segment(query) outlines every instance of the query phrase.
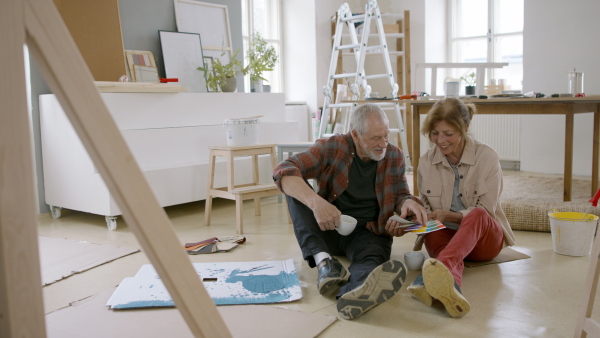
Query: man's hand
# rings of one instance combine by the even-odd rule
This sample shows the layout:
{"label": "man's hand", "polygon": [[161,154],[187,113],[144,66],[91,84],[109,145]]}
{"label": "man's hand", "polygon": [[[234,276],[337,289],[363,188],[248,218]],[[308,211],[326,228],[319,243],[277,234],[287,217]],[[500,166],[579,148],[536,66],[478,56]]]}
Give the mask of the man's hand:
{"label": "man's hand", "polygon": [[415,201],[411,199],[406,199],[401,207],[401,212],[400,217],[406,219],[409,214],[413,215],[417,218],[417,222],[424,225],[428,219],[427,213],[424,207]]}
{"label": "man's hand", "polygon": [[386,224],[385,228],[387,232],[390,236],[400,237],[404,235],[406,233],[405,231],[406,227],[398,227],[403,224],[391,219],[389,219]]}
{"label": "man's hand", "polygon": [[330,230],[334,230],[340,223],[340,219],[341,213],[336,207],[324,199],[317,195],[314,199],[310,206],[315,216],[317,222],[319,226],[322,231]]}

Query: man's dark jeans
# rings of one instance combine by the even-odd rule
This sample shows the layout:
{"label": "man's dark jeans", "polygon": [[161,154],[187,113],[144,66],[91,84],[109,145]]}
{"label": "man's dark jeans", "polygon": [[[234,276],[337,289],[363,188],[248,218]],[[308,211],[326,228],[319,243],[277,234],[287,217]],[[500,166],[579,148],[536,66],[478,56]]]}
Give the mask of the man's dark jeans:
{"label": "man's dark jeans", "polygon": [[354,289],[362,284],[372,270],[390,259],[393,237],[377,235],[366,229],[365,222],[359,222],[353,232],[347,236],[342,236],[336,230],[322,231],[319,226],[311,209],[294,198],[286,196],[295,234],[304,258],[312,269],[316,264],[312,256],[320,252],[326,252],[333,256],[346,256],[351,262],[349,269],[351,275],[348,282],[340,290],[337,296],[338,298],[345,293]]}

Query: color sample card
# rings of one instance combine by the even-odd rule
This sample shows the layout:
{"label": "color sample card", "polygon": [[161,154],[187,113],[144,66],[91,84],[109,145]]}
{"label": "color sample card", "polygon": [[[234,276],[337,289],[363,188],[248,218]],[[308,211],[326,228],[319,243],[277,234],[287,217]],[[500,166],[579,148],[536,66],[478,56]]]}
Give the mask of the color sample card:
{"label": "color sample card", "polygon": [[432,220],[428,221],[425,225],[415,222],[407,220],[398,216],[399,215],[394,215],[389,218],[389,220],[394,220],[402,224],[398,227],[406,228],[405,231],[410,232],[421,234],[423,233],[427,233],[439,230],[446,228],[440,221],[436,220]]}

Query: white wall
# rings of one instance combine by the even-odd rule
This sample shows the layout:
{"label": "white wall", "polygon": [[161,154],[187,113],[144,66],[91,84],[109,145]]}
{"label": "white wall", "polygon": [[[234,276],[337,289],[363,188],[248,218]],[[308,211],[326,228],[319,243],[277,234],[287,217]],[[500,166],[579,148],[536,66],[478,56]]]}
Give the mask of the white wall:
{"label": "white wall", "polygon": [[[587,94],[600,94],[600,40],[598,36],[600,25],[598,18],[600,11],[600,0],[576,0],[567,2],[559,0],[526,0],[525,5],[524,50],[524,75],[523,90],[539,92],[547,94],[568,92],[567,72],[575,67],[584,73],[584,89]],[[564,116],[541,116],[523,115],[521,135],[521,170],[546,173],[563,173],[564,165]],[[591,176],[592,129],[593,117],[589,114],[576,114],[575,119],[573,169],[575,175]]]}

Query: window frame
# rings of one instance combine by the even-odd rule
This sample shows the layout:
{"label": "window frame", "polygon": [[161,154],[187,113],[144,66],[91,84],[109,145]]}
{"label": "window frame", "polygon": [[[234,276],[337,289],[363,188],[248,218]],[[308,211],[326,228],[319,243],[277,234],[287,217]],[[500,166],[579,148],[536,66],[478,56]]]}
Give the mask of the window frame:
{"label": "window frame", "polygon": [[[284,92],[283,69],[283,41],[282,37],[283,33],[282,26],[282,0],[263,0],[269,3],[269,6],[276,5],[276,9],[270,13],[271,18],[275,14],[277,23],[274,23],[277,38],[262,36],[267,43],[275,47],[277,52],[278,58],[277,64],[275,66],[274,71],[266,73],[266,78],[272,78],[274,82],[278,85],[274,87],[270,82],[265,83],[271,85],[271,91],[283,93]],[[254,0],[242,0],[242,38],[244,51],[247,51],[250,43],[252,34],[255,30],[254,19]],[[251,91],[250,80],[247,75],[244,79],[245,88],[247,93]],[[247,66],[248,60],[244,57],[244,66]]]}
{"label": "window frame", "polygon": [[[523,39],[523,27],[518,31],[514,31],[503,33],[496,33],[496,19],[500,12],[497,0],[487,0],[487,32],[485,35],[463,36],[456,36],[456,20],[458,20],[458,15],[456,15],[458,8],[457,0],[448,0],[447,4],[448,8],[447,33],[447,59],[451,62],[460,62],[456,58],[457,51],[456,42],[473,41],[484,38],[486,39],[486,62],[505,62],[507,61],[497,60],[495,56],[498,49],[497,40],[508,37],[519,37]],[[491,68],[486,71],[486,79],[493,79],[497,78],[497,74],[500,70]],[[523,73],[522,66],[523,62],[521,61],[521,84],[515,86],[517,88],[522,87]],[[523,56],[521,53],[521,59]]]}

